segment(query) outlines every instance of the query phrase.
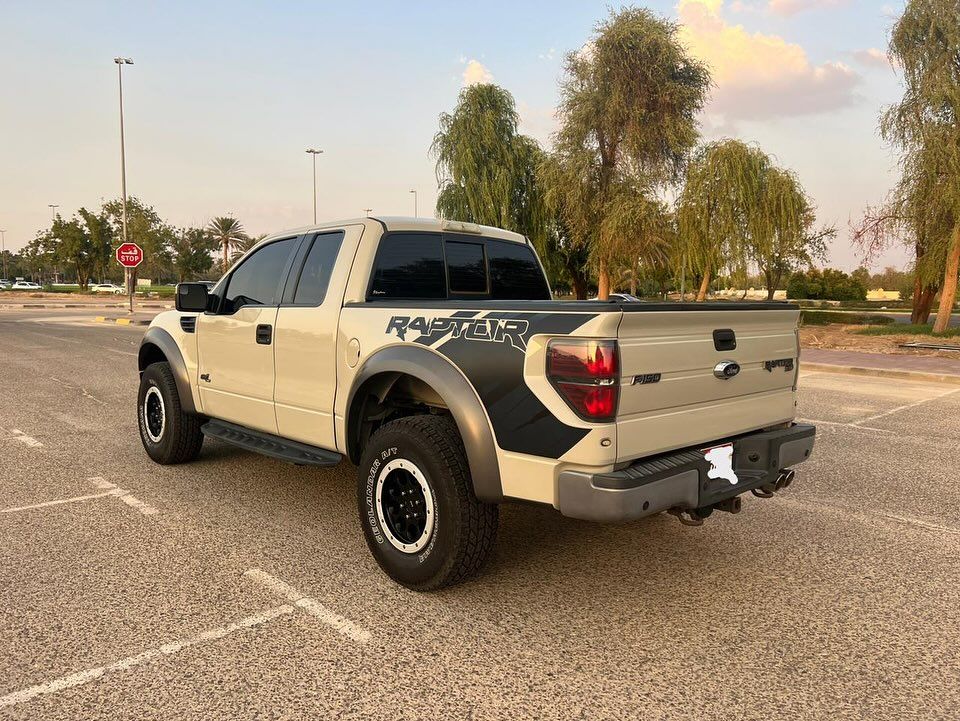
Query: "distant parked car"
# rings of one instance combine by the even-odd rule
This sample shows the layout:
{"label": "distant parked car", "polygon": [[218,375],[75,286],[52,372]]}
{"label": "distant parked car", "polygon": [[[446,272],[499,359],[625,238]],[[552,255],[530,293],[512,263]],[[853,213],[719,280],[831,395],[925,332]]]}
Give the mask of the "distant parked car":
{"label": "distant parked car", "polygon": [[0,279],[0,289],[4,290],[10,287],[11,283],[8,279]]}
{"label": "distant parked car", "polygon": [[41,291],[42,287],[35,283],[23,281],[16,281],[11,287],[12,290]]}
{"label": "distant parked car", "polygon": [[117,295],[121,295],[126,292],[123,287],[110,283],[104,283],[102,284],[92,284],[88,287],[91,292],[100,293],[111,293]]}
{"label": "distant parked car", "polygon": [[[642,302],[641,299],[627,293],[609,293],[609,301],[628,302]],[[591,300],[600,300],[596,297]]]}

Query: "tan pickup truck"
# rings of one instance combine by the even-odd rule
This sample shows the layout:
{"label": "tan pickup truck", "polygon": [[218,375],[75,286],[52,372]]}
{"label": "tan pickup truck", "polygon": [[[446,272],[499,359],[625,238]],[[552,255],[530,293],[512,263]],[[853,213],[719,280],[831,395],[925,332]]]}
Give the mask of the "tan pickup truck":
{"label": "tan pickup truck", "polygon": [[139,350],[140,385],[138,411],[141,440],[151,458],[166,465],[195,459],[206,436],[300,465],[333,466],[345,457],[358,466],[357,504],[365,537],[378,563],[397,582],[422,591],[461,581],[479,568],[495,540],[499,503],[516,500],[551,505],[567,516],[604,522],[629,521],[665,510],[696,526],[714,511],[739,512],[742,493],[768,497],[792,483],[794,468],[812,453],[815,428],[794,423],[798,364],[797,307],[783,303],[677,303],[554,301],[533,246],[521,235],[473,224],[408,218],[366,218],[278,233],[257,244],[211,289],[197,282],[178,285],[176,309],[156,316]]}

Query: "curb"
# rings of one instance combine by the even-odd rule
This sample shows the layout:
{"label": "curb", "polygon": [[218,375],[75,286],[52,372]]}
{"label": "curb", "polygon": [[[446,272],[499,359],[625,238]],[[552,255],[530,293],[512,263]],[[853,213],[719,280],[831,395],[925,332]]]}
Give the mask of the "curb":
{"label": "curb", "polygon": [[111,323],[116,325],[133,326],[147,326],[152,322],[148,320],[140,320],[128,318],[118,318],[101,316],[97,316],[93,320],[100,323]]}
{"label": "curb", "polygon": [[820,363],[806,362],[800,362],[801,371],[813,371],[894,379],[932,382],[946,384],[960,385],[960,375],[952,374],[942,374],[914,371],[907,371],[866,367],[844,366]]}
{"label": "curb", "polygon": [[[41,308],[60,309],[64,308],[77,309],[83,309],[126,308],[127,304],[113,304],[109,305],[87,304],[55,304],[33,303],[0,303],[0,308]],[[172,309],[174,305],[160,305],[156,304],[148,305],[137,305],[139,309]]]}

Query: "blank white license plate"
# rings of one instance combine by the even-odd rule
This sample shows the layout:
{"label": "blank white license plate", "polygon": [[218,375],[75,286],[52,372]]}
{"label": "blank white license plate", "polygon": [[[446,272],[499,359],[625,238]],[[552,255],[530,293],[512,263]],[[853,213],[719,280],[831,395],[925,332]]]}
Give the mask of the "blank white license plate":
{"label": "blank white license plate", "polygon": [[704,457],[710,465],[710,468],[707,475],[711,479],[726,479],[732,485],[736,485],[739,480],[733,468],[733,455],[734,447],[732,443],[729,443],[702,450]]}

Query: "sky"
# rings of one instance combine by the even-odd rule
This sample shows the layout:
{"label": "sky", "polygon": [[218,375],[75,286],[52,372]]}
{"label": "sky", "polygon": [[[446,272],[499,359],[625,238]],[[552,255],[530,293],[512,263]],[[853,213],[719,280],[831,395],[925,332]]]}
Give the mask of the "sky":
{"label": "sky", "polygon": [[[558,123],[555,113],[565,54],[583,46],[609,10],[608,3],[577,0],[457,2],[247,2],[67,2],[0,0],[0,227],[6,230],[6,249],[17,250],[50,224],[51,203],[65,216],[120,195],[117,54],[134,59],[123,71],[128,194],[139,196],[175,226],[205,225],[212,216],[234,214],[252,235],[303,225],[312,221],[311,159],[304,149],[317,147],[318,216],[320,220],[372,215],[413,215],[415,195],[421,216],[432,214],[438,187],[429,148],[441,112],[453,110],[459,89],[473,82],[496,82],[515,96],[523,130],[547,147]],[[890,29],[903,7],[900,0],[650,0],[639,4],[681,23],[680,37],[692,53],[712,66],[715,85],[701,120],[705,140],[733,137],[756,143],[797,174],[818,208],[818,221],[839,227],[828,263],[849,271],[860,263],[850,244],[848,226],[868,204],[881,202],[897,178],[896,159],[877,134],[879,112],[901,94],[899,79],[884,55]],[[904,266],[908,254],[896,248],[873,264]]]}

